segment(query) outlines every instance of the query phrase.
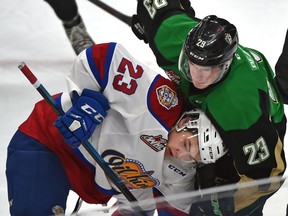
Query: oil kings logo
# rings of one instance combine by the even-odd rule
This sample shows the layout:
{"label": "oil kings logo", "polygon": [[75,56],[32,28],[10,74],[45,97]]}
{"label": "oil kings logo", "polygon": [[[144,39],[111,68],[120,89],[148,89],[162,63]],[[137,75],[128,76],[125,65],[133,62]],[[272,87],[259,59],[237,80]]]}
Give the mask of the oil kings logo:
{"label": "oil kings logo", "polygon": [[178,100],[176,92],[175,92],[169,87],[166,85],[165,85],[158,87],[156,90],[157,94],[157,98],[160,104],[168,110],[173,107],[174,107],[178,104]]}
{"label": "oil kings logo", "polygon": [[105,150],[101,155],[104,160],[121,179],[124,182],[128,189],[144,189],[150,187],[158,186],[159,184],[159,180],[151,176],[154,172],[153,170],[151,171],[146,171],[145,168],[141,162],[137,160],[133,159],[125,158],[125,156],[121,153],[117,151],[113,150]]}
{"label": "oil kings logo", "polygon": [[155,136],[149,135],[141,135],[140,138],[142,141],[155,151],[158,152],[162,150],[166,147],[167,141],[166,139],[162,138],[162,135]]}

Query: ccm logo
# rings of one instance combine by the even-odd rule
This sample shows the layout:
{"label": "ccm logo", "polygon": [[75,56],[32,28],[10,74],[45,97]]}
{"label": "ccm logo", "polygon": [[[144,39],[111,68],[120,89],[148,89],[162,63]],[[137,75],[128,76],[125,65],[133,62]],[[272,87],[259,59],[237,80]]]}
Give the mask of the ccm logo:
{"label": "ccm logo", "polygon": [[170,164],[168,166],[169,170],[170,169],[176,173],[184,177],[185,175],[186,177],[186,173],[185,173],[176,167]]}
{"label": "ccm logo", "polygon": [[94,115],[94,119],[100,123],[104,120],[104,117],[96,110],[87,104],[86,104],[82,106],[81,105],[81,109],[85,112],[90,115]]}

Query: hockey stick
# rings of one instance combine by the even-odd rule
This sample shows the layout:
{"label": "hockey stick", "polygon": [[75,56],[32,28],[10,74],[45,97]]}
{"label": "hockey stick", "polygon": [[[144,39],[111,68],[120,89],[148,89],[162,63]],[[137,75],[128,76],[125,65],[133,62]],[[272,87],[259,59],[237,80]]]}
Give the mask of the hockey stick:
{"label": "hockey stick", "polygon": [[[108,177],[121,192],[127,199],[128,201],[133,202],[131,206],[136,211],[140,214],[142,215],[146,215],[143,211],[141,207],[137,204],[137,200],[134,196],[120,179],[114,172],[107,164],[101,156],[95,149],[88,140],[85,140],[82,144],[83,146],[91,156],[103,170]],[[18,67],[29,81],[36,89],[49,104],[55,111],[58,115],[62,115],[65,114],[57,105],[55,101],[49,93],[33,73],[23,61]]]}
{"label": "hockey stick", "polygon": [[132,17],[126,15],[120,12],[108,5],[99,0],[89,0],[90,2],[99,7],[113,16],[117,18],[128,25],[131,26],[132,21]]}

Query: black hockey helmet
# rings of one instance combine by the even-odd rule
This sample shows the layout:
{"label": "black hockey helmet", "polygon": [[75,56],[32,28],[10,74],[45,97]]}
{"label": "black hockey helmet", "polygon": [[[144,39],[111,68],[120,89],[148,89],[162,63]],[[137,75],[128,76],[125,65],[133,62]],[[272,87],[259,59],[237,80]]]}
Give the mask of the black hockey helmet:
{"label": "black hockey helmet", "polygon": [[226,20],[218,17],[214,15],[211,15],[206,17],[198,23],[196,27],[191,30],[188,35],[182,49],[179,60],[179,70],[183,73],[184,77],[191,81],[190,74],[188,70],[188,61],[198,65],[205,66],[219,66],[223,65],[223,73],[224,75],[230,66],[233,56],[237,49],[238,43],[238,35],[236,27],[232,24],[231,24]]}
{"label": "black hockey helmet", "polygon": [[185,42],[185,52],[188,57],[190,61],[196,64],[204,66],[210,66],[219,65],[230,59],[234,54],[237,48],[238,42],[238,36],[236,28],[233,24],[230,24],[227,20],[219,18],[215,15],[211,15],[206,17],[194,28],[189,33]]}

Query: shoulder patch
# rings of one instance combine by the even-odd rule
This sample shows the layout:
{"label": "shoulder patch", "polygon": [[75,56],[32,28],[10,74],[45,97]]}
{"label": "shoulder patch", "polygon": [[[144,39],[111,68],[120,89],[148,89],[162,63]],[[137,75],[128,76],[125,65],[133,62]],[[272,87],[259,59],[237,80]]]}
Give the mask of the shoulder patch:
{"label": "shoulder patch", "polygon": [[177,94],[175,85],[173,84],[171,80],[165,78],[160,75],[157,75],[154,80],[150,87],[148,92],[147,105],[150,112],[154,117],[161,125],[165,127],[165,129],[169,131],[174,125],[176,123],[182,112],[182,101]]}
{"label": "shoulder patch", "polygon": [[156,89],[157,98],[160,104],[168,110],[174,107],[178,104],[178,98],[176,92],[172,90],[169,86],[165,85],[162,85]]}

